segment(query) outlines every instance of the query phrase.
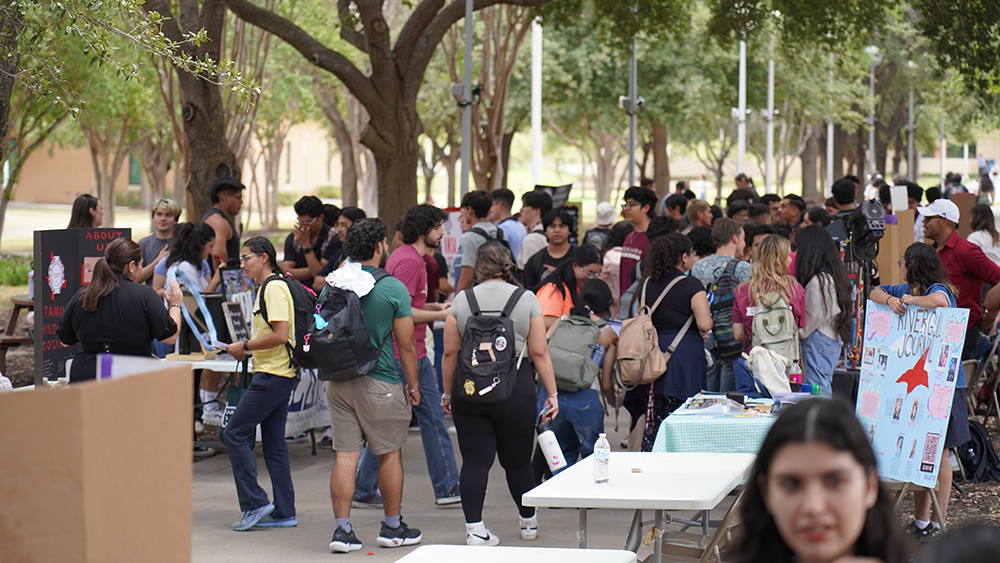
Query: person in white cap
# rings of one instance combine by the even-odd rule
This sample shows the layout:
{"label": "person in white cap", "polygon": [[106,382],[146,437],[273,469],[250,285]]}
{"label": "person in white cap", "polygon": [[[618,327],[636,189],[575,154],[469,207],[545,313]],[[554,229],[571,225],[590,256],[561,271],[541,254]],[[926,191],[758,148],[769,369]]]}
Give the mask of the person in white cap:
{"label": "person in white cap", "polygon": [[597,204],[596,217],[596,226],[585,233],[582,244],[590,244],[600,248],[610,232],[610,228],[614,221],[615,211],[613,206],[608,202],[601,202]]}
{"label": "person in white cap", "polygon": [[957,307],[969,309],[969,322],[962,356],[962,360],[971,359],[981,339],[980,322],[984,316],[984,308],[982,299],[984,282],[990,284],[992,288],[986,297],[986,303],[990,304],[997,303],[1000,296],[1000,268],[989,259],[979,247],[960,236],[955,231],[960,218],[960,211],[956,204],[946,199],[938,199],[927,206],[916,208],[924,224],[924,234],[926,238],[932,240],[951,282],[958,290]]}

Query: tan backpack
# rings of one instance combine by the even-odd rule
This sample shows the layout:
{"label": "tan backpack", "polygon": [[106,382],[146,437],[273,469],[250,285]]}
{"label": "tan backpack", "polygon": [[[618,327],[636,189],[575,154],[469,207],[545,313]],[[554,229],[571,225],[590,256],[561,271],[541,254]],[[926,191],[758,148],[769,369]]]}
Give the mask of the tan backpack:
{"label": "tan backpack", "polygon": [[639,291],[640,302],[635,316],[623,321],[616,350],[616,368],[618,383],[627,390],[640,385],[650,384],[664,374],[670,357],[688,330],[694,319],[693,315],[687,320],[665,352],[660,350],[657,330],[653,324],[651,316],[661,302],[673,287],[686,276],[679,276],[668,284],[651,307],[647,307],[645,298],[649,279],[645,281]]}

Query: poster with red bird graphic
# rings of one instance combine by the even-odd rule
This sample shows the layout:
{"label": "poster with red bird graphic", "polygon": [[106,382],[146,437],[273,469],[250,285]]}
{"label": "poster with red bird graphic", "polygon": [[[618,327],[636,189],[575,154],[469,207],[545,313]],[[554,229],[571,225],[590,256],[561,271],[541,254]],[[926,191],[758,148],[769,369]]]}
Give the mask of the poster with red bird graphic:
{"label": "poster with red bird graphic", "polygon": [[[927,308],[908,305],[902,314],[894,313],[887,305],[868,300],[865,316],[863,349],[856,412],[871,441],[877,457],[879,474],[882,478],[909,482],[926,487],[934,487],[945,448],[945,439],[953,406],[964,410],[964,376],[961,359],[969,313],[967,309],[945,307]],[[962,388],[958,396],[956,401],[956,388]]]}

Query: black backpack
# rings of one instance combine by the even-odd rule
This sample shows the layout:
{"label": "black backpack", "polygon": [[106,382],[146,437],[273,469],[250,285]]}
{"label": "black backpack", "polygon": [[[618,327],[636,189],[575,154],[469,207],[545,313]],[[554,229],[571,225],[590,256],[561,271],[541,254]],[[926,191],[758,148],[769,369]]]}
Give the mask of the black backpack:
{"label": "black backpack", "polygon": [[740,283],[735,273],[740,259],[733,258],[726,266],[723,272],[710,287],[708,297],[710,304],[710,311],[713,322],[713,331],[716,345],[715,352],[718,357],[727,361],[732,361],[740,357],[745,345],[734,338],[733,330],[733,310],[735,303],[734,295],[736,287]]}
{"label": "black backpack", "polygon": [[[474,227],[468,232],[472,232],[482,236],[487,242],[494,240],[501,242],[509,251],[510,249],[509,241],[507,241],[505,233],[498,226],[496,229],[495,236],[491,236],[484,230],[478,227]],[[516,257],[514,257],[515,261]]]}
{"label": "black backpack", "polygon": [[316,369],[316,363],[310,353],[309,333],[313,325],[313,315],[316,304],[316,295],[314,291],[291,277],[274,275],[265,280],[260,290],[259,311],[264,321],[269,324],[266,302],[264,298],[267,285],[273,281],[278,280],[284,281],[288,287],[293,300],[295,344],[294,348],[285,341],[285,346],[292,366],[297,373],[302,369]]}
{"label": "black backpack", "polygon": [[[391,330],[377,349],[373,345],[359,297],[354,291],[328,285],[324,289],[314,309],[327,324],[318,330],[313,322],[309,331],[311,353],[318,369],[318,379],[325,381],[349,381],[366,375],[374,369],[385,345],[391,338]],[[376,283],[391,275],[383,268],[375,268],[370,272]]]}
{"label": "black backpack", "polygon": [[471,314],[466,323],[459,355],[458,376],[454,381],[452,394],[461,396],[463,401],[476,404],[493,404],[501,402],[509,398],[516,384],[521,360],[527,345],[522,348],[520,356],[516,353],[516,340],[513,320],[509,317],[520,298],[527,290],[519,288],[513,292],[499,316],[487,316],[483,315],[472,288],[464,291],[470,307]]}
{"label": "black backpack", "polygon": [[1000,481],[1000,461],[984,425],[978,422],[969,420],[970,440],[957,448],[959,460],[963,465],[968,481],[974,483],[992,481]]}

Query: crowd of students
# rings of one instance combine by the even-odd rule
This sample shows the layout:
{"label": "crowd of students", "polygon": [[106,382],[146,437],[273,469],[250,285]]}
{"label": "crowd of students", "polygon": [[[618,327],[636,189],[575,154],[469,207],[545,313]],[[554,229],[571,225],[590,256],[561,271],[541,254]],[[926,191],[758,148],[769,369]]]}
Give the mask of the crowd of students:
{"label": "crowd of students", "polygon": [[[211,293],[219,284],[218,266],[237,260],[261,284],[274,274],[291,277],[320,292],[329,284],[348,287],[367,272],[370,284],[358,293],[373,344],[382,353],[372,373],[355,381],[326,383],[333,431],[327,439],[338,454],[330,484],[336,525],[329,549],[345,553],[363,547],[350,523],[350,508],[382,507],[385,514],[377,545],[389,547],[419,543],[422,534],[401,521],[402,466],[398,454],[415,415],[437,504],[463,503],[469,545],[496,545],[500,540],[484,525],[482,511],[489,469],[498,456],[519,515],[522,539],[535,539],[538,525],[534,509],[521,505],[521,495],[536,485],[546,470],[538,451],[532,465],[534,427],[541,416],[549,420],[569,463],[588,455],[604,425],[602,396],[617,418],[621,407],[630,414],[631,446],[649,452],[661,421],[701,390],[755,392],[753,380],[742,354],[756,346],[754,318],[780,306],[790,310],[791,334],[783,350],[803,367],[805,381],[831,396],[834,370],[850,337],[855,305],[840,243],[848,237],[842,218],[854,211],[860,186],[851,176],[837,181],[825,206],[810,208],[800,196],[759,195],[742,174],[724,210],[698,198],[683,184],[661,201],[648,183],[625,190],[618,223],[613,205],[599,203],[594,227],[580,236],[577,215],[568,208],[553,208],[551,196],[540,190],[523,193],[518,214],[511,214],[516,197],[507,189],[471,192],[462,197],[460,252],[449,265],[439,251],[447,215],[431,205],[413,206],[391,232],[388,226],[353,206],[341,210],[309,195],[295,203],[296,222],[279,263],[270,242],[258,236],[239,247],[242,185],[232,179],[221,179],[211,190],[213,206],[200,223],[178,223],[180,206],[164,199],[152,207],[154,233],[116,255],[106,257],[107,277],[145,283],[170,305],[143,338],[160,338],[162,347],[176,338],[176,289]],[[905,284],[875,288],[871,297],[898,312],[908,306],[959,306],[971,309],[964,357],[975,357],[1000,305],[1000,238],[988,205],[973,209],[974,236],[967,241],[956,234],[958,207],[942,197],[920,207],[923,190],[908,188],[910,207],[917,210],[922,237],[899,260]],[[276,432],[287,414],[288,376],[282,353],[254,362],[266,375],[251,388],[263,398],[256,410],[244,409],[227,435],[243,516],[234,529],[296,525],[287,450]],[[515,338],[487,346],[490,357],[512,345],[517,354],[516,383],[500,402],[485,404],[471,400],[470,381],[459,375],[469,320],[483,315],[509,318]],[[615,351],[623,321],[640,312],[650,315],[661,349],[672,353],[665,372],[650,384],[624,388],[615,375]],[[564,363],[548,342],[570,318],[593,324],[589,357],[598,375],[581,386],[565,385]],[[237,358],[249,350],[278,349],[297,338],[289,326],[291,295],[270,290],[256,299],[278,314],[268,322],[254,322],[253,339],[229,347]],[[258,485],[249,450],[250,428],[267,420],[264,452],[275,487],[274,505]],[[960,375],[945,447],[967,442],[964,377]],[[202,374],[203,424],[220,423],[217,374]],[[82,340],[72,329],[96,301],[87,294],[69,306],[59,333],[65,343]],[[920,536],[933,536],[940,523],[930,522],[927,495],[918,499],[916,519],[907,532]],[[100,202],[84,201],[74,215],[100,225]],[[459,472],[444,417],[452,415],[464,464]],[[949,483],[942,481],[938,494],[946,511]],[[433,332],[433,352],[425,344],[428,324]],[[860,456],[863,473],[871,472],[870,459]],[[835,442],[836,451],[855,447]]]}

